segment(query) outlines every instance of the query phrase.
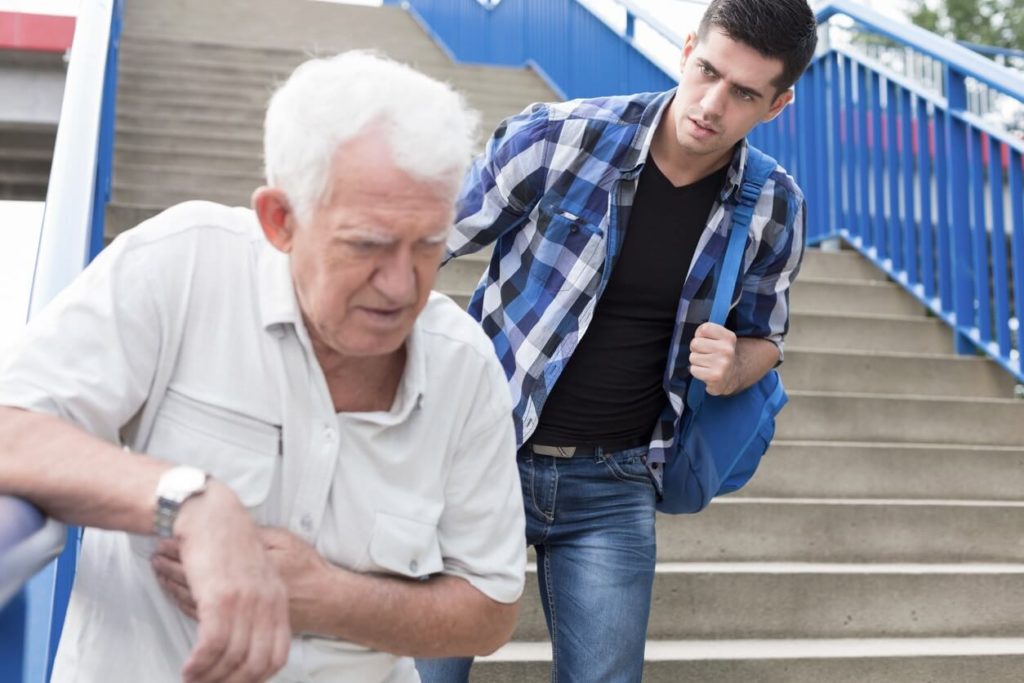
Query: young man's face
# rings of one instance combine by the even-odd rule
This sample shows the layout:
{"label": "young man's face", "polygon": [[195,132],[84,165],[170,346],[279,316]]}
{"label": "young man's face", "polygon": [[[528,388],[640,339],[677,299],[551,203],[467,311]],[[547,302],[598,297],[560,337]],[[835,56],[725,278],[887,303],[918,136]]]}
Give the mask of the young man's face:
{"label": "young man's face", "polygon": [[364,134],[342,146],[333,161],[326,200],[316,209],[309,223],[296,229],[289,248],[297,297],[311,336],[320,348],[346,358],[392,354],[402,347],[430,293],[453,217],[454,190],[414,178],[391,162],[387,145],[374,136]]}
{"label": "young man's face", "polygon": [[772,83],[782,75],[783,67],[781,60],[766,58],[745,44],[733,40],[713,27],[704,40],[698,41],[696,33],[688,36],[682,52],[680,82],[672,107],[678,143],[686,153],[693,155],[725,155],[760,122],[771,120],[793,99],[792,91],[788,90],[776,95],[777,87]]}

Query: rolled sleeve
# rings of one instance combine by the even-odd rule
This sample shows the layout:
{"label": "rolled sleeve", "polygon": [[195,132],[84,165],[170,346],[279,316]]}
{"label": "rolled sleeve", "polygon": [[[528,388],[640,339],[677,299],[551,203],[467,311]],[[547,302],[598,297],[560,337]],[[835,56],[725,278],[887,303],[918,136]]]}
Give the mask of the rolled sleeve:
{"label": "rolled sleeve", "polygon": [[784,356],[784,340],[789,328],[789,291],[799,272],[804,250],[805,204],[798,189],[776,185],[774,193],[763,194],[756,211],[770,213],[752,263],[744,275],[740,299],[734,311],[736,336],[766,339],[777,346],[780,364]]}

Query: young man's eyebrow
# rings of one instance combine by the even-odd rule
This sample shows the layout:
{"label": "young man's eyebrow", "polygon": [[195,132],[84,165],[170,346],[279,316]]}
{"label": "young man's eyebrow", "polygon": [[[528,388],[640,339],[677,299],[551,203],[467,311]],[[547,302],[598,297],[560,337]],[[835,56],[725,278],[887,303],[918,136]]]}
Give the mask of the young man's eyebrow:
{"label": "young man's eyebrow", "polygon": [[[733,82],[732,86],[737,90],[753,98],[762,98],[764,94],[754,88]],[[720,72],[709,62],[706,59],[698,58],[698,63],[704,68],[712,73],[716,77],[721,78]]]}

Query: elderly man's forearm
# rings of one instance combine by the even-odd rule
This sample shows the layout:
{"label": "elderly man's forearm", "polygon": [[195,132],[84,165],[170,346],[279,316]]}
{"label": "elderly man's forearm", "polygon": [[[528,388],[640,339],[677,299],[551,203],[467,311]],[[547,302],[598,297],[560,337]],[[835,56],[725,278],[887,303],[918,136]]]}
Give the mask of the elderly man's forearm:
{"label": "elderly man's forearm", "polygon": [[423,581],[353,573],[333,567],[316,582],[309,600],[296,604],[294,596],[291,609],[293,631],[310,633],[339,638],[375,649],[413,657],[474,656],[490,654],[510,639],[518,616],[518,603],[504,604],[487,597],[462,578],[442,575]]}
{"label": "elderly man's forearm", "polygon": [[129,531],[135,533],[152,533],[154,493],[160,475],[169,465],[147,457],[130,457],[120,448],[93,436],[57,417],[11,407],[0,407],[0,492],[28,499],[53,518],[71,524]]}

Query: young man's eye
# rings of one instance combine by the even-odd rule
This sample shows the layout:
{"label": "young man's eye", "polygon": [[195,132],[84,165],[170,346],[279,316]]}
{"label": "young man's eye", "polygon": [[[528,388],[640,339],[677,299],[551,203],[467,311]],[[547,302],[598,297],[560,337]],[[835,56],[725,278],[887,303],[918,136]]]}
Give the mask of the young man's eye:
{"label": "young man's eye", "polygon": [[744,91],[737,91],[737,95],[742,101],[747,102],[753,102],[755,98],[751,93]]}
{"label": "young man's eye", "polygon": [[699,64],[698,68],[703,76],[710,77],[715,73],[705,64]]}

